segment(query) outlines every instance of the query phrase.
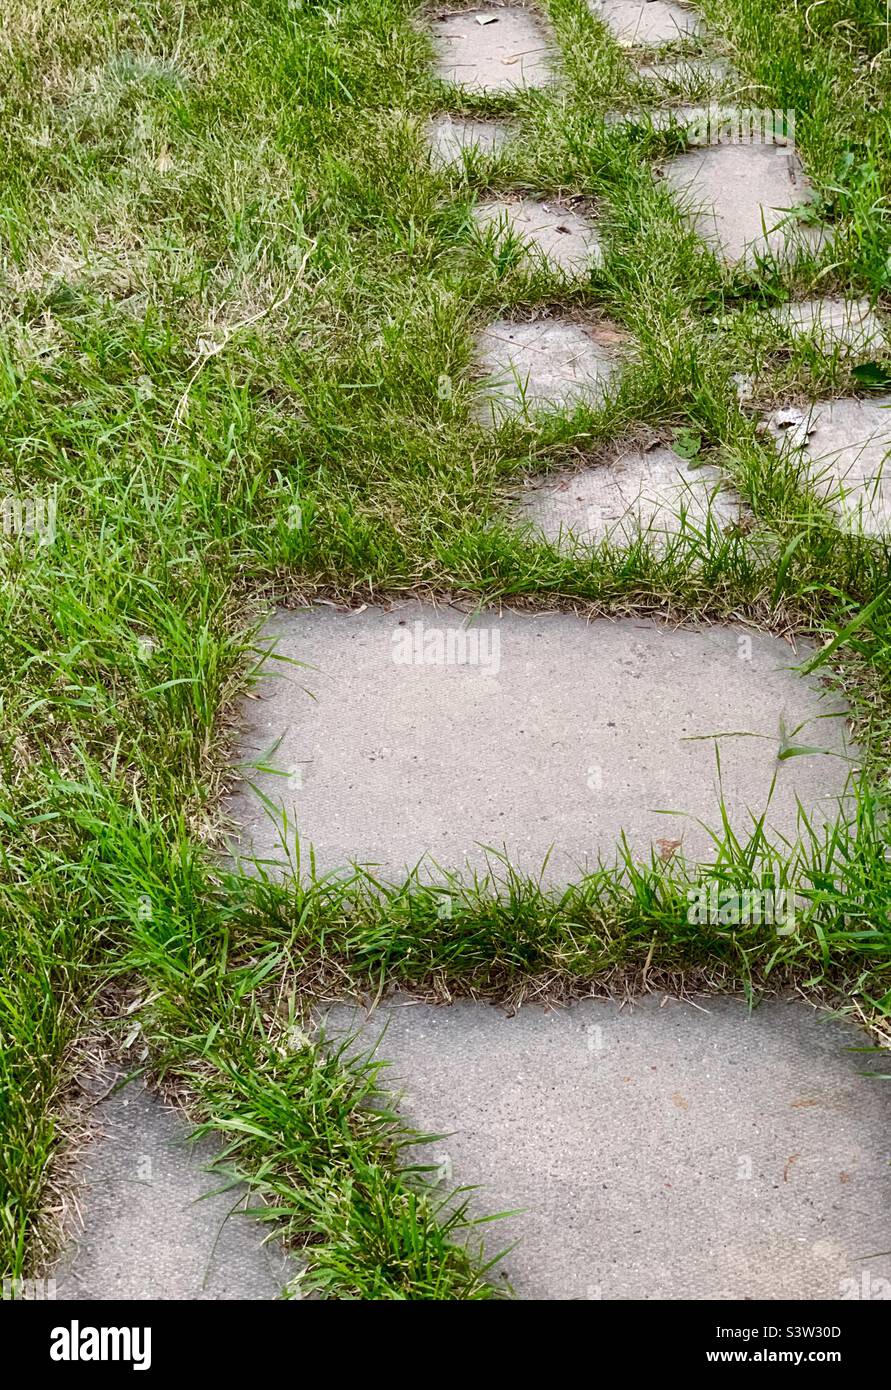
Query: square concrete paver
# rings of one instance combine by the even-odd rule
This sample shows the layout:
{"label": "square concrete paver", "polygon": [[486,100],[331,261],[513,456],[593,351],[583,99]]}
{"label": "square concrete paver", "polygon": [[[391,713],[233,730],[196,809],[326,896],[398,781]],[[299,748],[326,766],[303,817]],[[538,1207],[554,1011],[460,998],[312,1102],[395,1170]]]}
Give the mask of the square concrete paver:
{"label": "square concrete paver", "polygon": [[438,56],[437,75],[447,81],[473,92],[497,92],[545,85],[556,78],[554,48],[544,22],[526,8],[489,8],[460,12],[432,20],[431,30]]}
{"label": "square concrete paver", "polygon": [[275,1242],[265,1243],[269,1229],[244,1210],[252,1204],[246,1186],[226,1189],[226,1175],[205,1171],[216,1150],[209,1139],[189,1145],[190,1124],[135,1081],[101,1100],[94,1112],[99,1122],[98,1135],[87,1144],[77,1160],[83,1184],[77,1195],[85,1227],[69,1243],[54,1274],[59,1299],[115,1300],[259,1300],[276,1298],[300,1269]]}
{"label": "square concrete paver", "polygon": [[474,209],[474,219],[482,234],[487,234],[494,227],[502,236],[511,233],[525,243],[527,249],[524,264],[531,267],[541,266],[573,278],[583,276],[602,263],[602,251],[593,223],[586,217],[559,202],[544,202],[524,199],[515,201],[496,200],[478,203]]}
{"label": "square concrete paver", "polygon": [[[412,1153],[412,1161],[436,1165],[442,1195],[461,1185],[476,1186],[470,1204],[477,1214],[520,1213],[479,1230],[491,1256],[518,1241],[500,1266],[519,1298],[528,1300],[707,1299],[832,1300],[882,1296],[891,1274],[891,1236],[891,1086],[860,1074],[882,1066],[849,1049],[870,1045],[866,1034],[792,1001],[771,1000],[752,1011],[738,998],[699,997],[694,1005],[649,995],[627,1006],[599,998],[554,1011],[526,1004],[512,1017],[485,1003],[462,1001],[448,1007],[416,1004],[399,997],[372,1015],[358,1045],[369,1050],[388,1024],[379,1053],[393,1064],[382,1075],[383,1084],[404,1093],[400,1109],[420,1131],[444,1136]],[[363,1024],[364,1015],[343,1005],[328,1020],[329,1033]]]}
{"label": "square concrete paver", "polygon": [[783,450],[803,450],[808,461],[811,483],[817,493],[827,501],[847,526],[875,535],[888,534],[891,526],[891,395],[869,400],[842,399],[806,407],[775,411],[767,418],[771,433]]}
{"label": "square concrete paver", "polygon": [[818,250],[826,243],[825,229],[803,224],[790,216],[790,210],[805,207],[812,197],[812,189],[793,152],[780,144],[728,144],[691,150],[665,163],[663,172],[698,232],[729,264],[755,261],[757,254],[785,261],[803,249]]}
{"label": "square concrete paver", "polygon": [[660,132],[673,128],[692,133],[706,125],[711,108],[706,105],[683,104],[658,108],[647,107],[605,112],[604,120],[607,125],[618,125],[629,124],[640,125]]}
{"label": "square concrete paver", "polygon": [[444,114],[429,121],[426,128],[426,136],[430,151],[431,162],[437,167],[456,167],[464,164],[465,156],[496,157],[516,131],[514,123],[502,121],[465,119]]}
{"label": "square concrete paver", "polygon": [[554,319],[542,319],[528,322],[496,321],[478,335],[476,346],[476,364],[480,374],[478,418],[486,425],[495,425],[512,416],[531,417],[543,410],[602,404],[607,388],[621,367],[620,349],[625,336],[611,325],[589,325]]}
{"label": "square concrete paver", "polygon": [[531,522],[546,538],[556,543],[572,538],[592,543],[608,538],[615,544],[631,544],[643,534],[658,546],[681,530],[682,513],[687,526],[703,533],[709,524],[721,531],[737,525],[751,514],[717,468],[707,464],[693,467],[666,446],[647,450],[630,450],[592,469],[531,480],[518,502],[518,518]]}
{"label": "square concrete paver", "polygon": [[727,59],[710,59],[687,57],[679,57],[670,61],[639,65],[636,71],[637,77],[652,83],[674,89],[706,86],[710,89],[723,86],[739,77]]}
{"label": "square concrete paver", "polygon": [[771,318],[796,336],[806,335],[815,339],[818,344],[829,349],[843,347],[856,351],[886,348],[887,338],[882,321],[867,300],[813,299],[788,303],[771,311]]}
{"label": "square concrete paver", "polygon": [[[428,853],[444,870],[485,865],[484,845],[502,849],[522,871],[538,873],[551,846],[550,881],[572,882],[601,855],[611,864],[623,829],[635,854],[647,859],[660,840],[681,841],[686,857],[712,859],[711,840],[696,819],[719,826],[715,740],[719,736],[724,797],[733,825],[742,836],[767,808],[772,778],[777,778],[766,824],[795,839],[797,796],[818,826],[834,820],[848,774],[843,709],[816,681],[788,670],[809,651],[737,626],[679,630],[647,620],[587,621],[571,614],[484,611],[475,617],[448,607],[408,601],[356,612],[317,607],[274,615],[265,633],[281,655],[306,666],[271,663],[254,699],[243,702],[242,760],[248,765],[275,750],[276,766],[288,775],[245,774],[288,813],[291,835],[300,831],[304,865],[313,845],[320,871],[339,870],[352,861],[377,864],[396,879]],[[273,853],[278,831],[247,783],[230,804],[246,850]],[[828,751],[779,761],[781,723],[802,742]]]}
{"label": "square concrete paver", "polygon": [[588,0],[589,7],[594,15],[605,23],[622,46],[655,47],[704,32],[704,25],[694,9],[664,0]]}

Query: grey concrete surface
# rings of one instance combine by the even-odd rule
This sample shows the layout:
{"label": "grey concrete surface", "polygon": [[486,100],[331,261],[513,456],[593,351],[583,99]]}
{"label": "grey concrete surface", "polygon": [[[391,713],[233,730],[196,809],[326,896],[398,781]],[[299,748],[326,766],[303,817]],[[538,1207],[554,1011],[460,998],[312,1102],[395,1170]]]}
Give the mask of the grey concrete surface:
{"label": "grey concrete surface", "polygon": [[657,547],[680,530],[682,513],[688,526],[703,532],[709,521],[720,531],[736,525],[751,514],[717,468],[706,463],[694,468],[667,446],[647,450],[629,450],[593,468],[570,473],[559,473],[529,480],[517,503],[517,518],[532,522],[545,537],[555,542],[571,538],[592,543],[608,538],[617,544],[633,543],[643,533]]}
{"label": "grey concrete surface", "polygon": [[543,410],[573,407],[582,403],[594,406],[601,404],[608,386],[620,369],[623,334],[610,324],[586,325],[566,320],[547,318],[527,322],[495,321],[478,335],[476,343],[476,365],[479,375],[477,416],[485,425],[496,425],[513,416],[532,417]]}
{"label": "grey concrete surface", "polygon": [[549,31],[541,18],[528,9],[519,7],[505,8],[491,6],[432,19],[431,30],[438,57],[436,72],[442,79],[475,92],[497,92],[545,85],[555,79],[555,52]]}
{"label": "grey concrete surface", "polygon": [[[573,881],[601,855],[611,864],[623,829],[635,854],[649,860],[652,848],[678,842],[677,855],[710,860],[712,843],[695,818],[719,826],[714,734],[720,737],[723,792],[730,817],[741,835],[766,810],[771,780],[777,778],[766,824],[795,837],[797,796],[818,825],[834,819],[846,779],[845,722],[817,682],[786,669],[808,653],[758,632],[728,626],[678,630],[647,620],[586,621],[573,615],[485,611],[475,619],[451,608],[408,601],[354,612],[318,607],[274,614],[265,631],[281,656],[307,664],[300,670],[278,662],[242,707],[242,760],[262,762],[272,751],[282,775],[246,774],[287,813],[302,837],[304,864],[313,845],[320,871],[335,871],[354,861],[376,864],[395,879],[429,853],[429,877],[441,880],[441,870],[486,865],[485,845],[505,852],[518,869],[537,874],[553,844],[547,879],[556,883]],[[281,859],[278,832],[247,783],[229,802],[243,848]],[[789,732],[805,724],[793,741],[831,751],[777,760],[781,718]]]}
{"label": "grey concrete surface", "polygon": [[674,3],[670,0],[588,0],[589,8],[594,15],[607,25],[622,46],[653,47],[676,41],[680,38],[704,33],[704,24],[693,8]]}
{"label": "grey concrete surface", "polygon": [[841,399],[801,408],[781,409],[767,416],[769,430],[783,451],[802,451],[807,462],[811,484],[817,493],[826,500],[846,526],[876,535],[889,533],[891,526],[891,395],[868,399]]}
{"label": "grey concrete surface", "polygon": [[813,198],[812,189],[795,156],[786,146],[770,144],[728,144],[696,148],[666,162],[662,171],[699,234],[729,263],[753,263],[757,254],[788,262],[804,249],[819,250],[826,242],[826,232],[820,227],[804,225],[790,218],[789,209],[804,206]]}
{"label": "grey concrete surface", "polygon": [[462,164],[465,153],[475,152],[480,156],[496,156],[516,132],[516,125],[507,121],[465,119],[445,113],[432,119],[427,123],[426,132],[431,161],[437,167],[456,167]]}
{"label": "grey concrete surface", "polygon": [[887,338],[884,326],[879,316],[866,300],[847,300],[824,298],[790,302],[771,311],[773,320],[794,334],[812,336],[818,344],[830,350],[842,347],[858,352],[871,348],[878,350],[887,347]]}
{"label": "grey concrete surface", "polygon": [[[437,1166],[443,1193],[461,1184],[479,1185],[472,1202],[478,1214],[522,1210],[522,1214],[481,1229],[491,1254],[521,1240],[502,1268],[521,1299],[834,1299],[891,1294],[891,1247],[891,1086],[859,1074],[879,1062],[847,1049],[869,1044],[863,1031],[816,1013],[801,1002],[767,1001],[751,1013],[739,998],[699,997],[694,1005],[650,995],[625,1008],[612,1001],[588,1000],[555,1012],[526,1004],[511,1018],[488,1004],[419,1005],[398,997],[372,1015],[358,1046],[370,1047],[388,1025],[378,1053],[393,1064],[383,1074],[384,1085],[404,1092],[400,1109],[421,1132],[443,1135],[412,1159]],[[329,1031],[360,1026],[365,1016],[342,1005],[329,1017]]]}
{"label": "grey concrete surface", "polygon": [[503,236],[509,232],[525,243],[527,250],[524,260],[527,267],[543,266],[572,278],[581,278],[603,262],[602,252],[593,221],[558,200],[538,201],[530,199],[480,201],[474,208],[474,219],[482,234],[487,236],[493,228]]}
{"label": "grey concrete surface", "polygon": [[113,1300],[259,1300],[276,1298],[300,1269],[273,1241],[265,1242],[270,1229],[245,1211],[249,1193],[244,1186],[221,1192],[226,1177],[204,1171],[215,1151],[209,1139],[190,1146],[188,1122],[135,1081],[98,1103],[99,1132],[77,1160],[83,1186],[77,1195],[84,1222],[83,1232],[73,1235],[54,1273],[58,1299]]}
{"label": "grey concrete surface", "polygon": [[629,124],[641,125],[656,131],[662,131],[674,128],[688,132],[692,127],[701,125],[707,120],[710,110],[709,106],[684,104],[659,108],[648,107],[609,111],[604,114],[604,122],[610,126]]}
{"label": "grey concrete surface", "polygon": [[720,89],[739,78],[728,59],[708,59],[685,57],[678,57],[669,61],[640,64],[636,70],[638,77],[659,87],[684,90],[693,87],[706,87],[710,90]]}

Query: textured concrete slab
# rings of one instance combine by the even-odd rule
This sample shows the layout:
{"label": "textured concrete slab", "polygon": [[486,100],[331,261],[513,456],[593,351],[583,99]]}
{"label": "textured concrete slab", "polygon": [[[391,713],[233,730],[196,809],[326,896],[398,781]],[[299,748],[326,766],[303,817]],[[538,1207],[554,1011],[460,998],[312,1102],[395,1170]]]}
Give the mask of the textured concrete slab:
{"label": "textured concrete slab", "polygon": [[876,535],[891,532],[891,395],[868,400],[844,399],[820,403],[811,407],[778,410],[767,417],[770,432],[783,450],[803,450],[808,460],[810,479],[815,491],[828,502],[848,527]]}
{"label": "textured concrete slab", "polygon": [[478,416],[485,425],[496,425],[513,416],[531,417],[544,410],[574,407],[582,403],[595,406],[602,402],[607,389],[620,369],[623,334],[611,325],[587,325],[553,318],[526,322],[496,321],[478,335],[476,346],[476,365],[480,375]]}
{"label": "textured concrete slab", "polygon": [[709,524],[720,531],[732,528],[751,514],[717,468],[706,463],[694,468],[666,446],[647,450],[629,450],[594,468],[530,480],[517,504],[518,519],[531,522],[546,538],[558,544],[570,540],[595,543],[607,538],[616,544],[629,544],[644,534],[657,548],[680,530],[682,515],[687,527],[703,532]]}
{"label": "textured concrete slab", "polygon": [[788,261],[803,249],[818,250],[827,240],[824,228],[805,225],[790,216],[790,209],[803,208],[812,199],[813,191],[795,156],[788,148],[771,144],[727,144],[691,150],[666,163],[663,172],[685,211],[690,215],[698,233],[729,263],[752,262],[760,255]]}
{"label": "textured concrete slab", "polygon": [[665,0],[588,0],[589,7],[594,15],[607,25],[622,46],[654,47],[704,33],[704,24],[693,9]]}
{"label": "textured concrete slab", "polygon": [[569,277],[578,278],[602,263],[603,255],[594,225],[591,220],[564,203],[523,199],[514,201],[495,200],[478,203],[474,209],[474,218],[483,236],[493,229],[502,236],[510,233],[524,242],[527,249],[524,263],[530,267],[542,267],[560,272]]}
{"label": "textured concrete slab", "polygon": [[[767,635],[732,626],[679,630],[650,621],[586,621],[571,614],[484,611],[475,617],[445,606],[407,602],[353,612],[321,607],[275,614],[265,632],[282,656],[307,664],[300,669],[278,664],[243,707],[242,759],[248,762],[276,747],[276,764],[287,776],[249,774],[258,787],[284,807],[300,835],[304,864],[313,845],[320,871],[336,870],[354,861],[377,864],[396,879],[428,853],[443,869],[485,865],[484,845],[504,850],[523,871],[538,872],[551,845],[550,881],[572,882],[601,855],[612,864],[621,830],[646,861],[659,841],[683,841],[678,854],[711,860],[711,841],[692,817],[719,825],[715,746],[711,736],[719,734],[724,795],[730,817],[742,835],[766,809],[771,780],[777,780],[766,823],[794,838],[797,796],[818,825],[834,820],[847,773],[844,718],[813,677],[805,679],[787,669],[806,655]],[[231,803],[230,813],[242,827],[242,845],[274,856],[278,833],[247,785]],[[830,751],[777,761],[782,720],[795,739]]]}
{"label": "textured concrete slab", "polygon": [[466,119],[444,114],[429,121],[426,128],[427,141],[430,148],[430,158],[435,167],[460,167],[465,161],[465,156],[490,157],[497,156],[517,130],[513,122]]}
{"label": "textured concrete slab", "polygon": [[843,300],[826,298],[792,302],[772,310],[770,316],[794,335],[808,335],[829,350],[844,347],[857,351],[885,348],[888,342],[882,321],[867,300]]}
{"label": "textured concrete slab", "polygon": [[661,132],[675,127],[691,134],[697,129],[706,126],[711,109],[708,105],[698,105],[684,104],[671,107],[652,108],[650,107],[636,108],[620,111],[609,111],[604,114],[604,120],[607,125],[633,124],[648,127]]}
{"label": "textured concrete slab", "polygon": [[727,101],[716,98],[704,102],[630,108],[624,111],[606,112],[604,119],[609,125],[626,122],[648,125],[658,132],[674,127],[684,131],[687,144],[699,150],[743,142],[738,138],[754,129],[760,141],[769,148],[778,148],[791,155],[789,135],[780,118],[763,119],[753,108],[730,105]]}
{"label": "textured concrete slab", "polygon": [[277,1298],[299,1267],[274,1243],[263,1244],[269,1229],[245,1212],[249,1194],[244,1186],[220,1192],[226,1177],[204,1171],[215,1151],[208,1140],[189,1146],[190,1125],[135,1081],[100,1102],[96,1112],[101,1131],[80,1158],[84,1189],[78,1196],[85,1230],[68,1246],[55,1273],[58,1299],[260,1300]]}
{"label": "textured concrete slab", "polygon": [[722,58],[712,59],[689,57],[678,57],[670,61],[640,64],[636,70],[637,77],[662,87],[682,90],[694,87],[720,87],[739,77],[728,60]]}
{"label": "textured concrete slab", "polygon": [[[504,1260],[503,1270],[521,1299],[766,1299],[831,1300],[864,1296],[862,1288],[888,1288],[891,1243],[891,1087],[860,1075],[871,1063],[847,1048],[870,1045],[866,1035],[795,1002],[769,1000],[751,1013],[739,999],[706,997],[694,1006],[650,995],[623,1009],[614,1001],[588,1000],[555,1012],[527,1004],[513,1018],[484,1003],[460,1002],[445,1008],[396,1000],[372,1016],[364,1040],[369,1047],[389,1023],[380,1053],[393,1063],[384,1084],[406,1091],[400,1108],[418,1129],[445,1136],[416,1155],[439,1168],[443,1193],[461,1184],[479,1185],[472,1202],[478,1213],[523,1212],[485,1229],[490,1252],[521,1242]],[[346,1028],[363,1017],[342,1006],[328,1026]]]}
{"label": "textured concrete slab", "polygon": [[555,54],[549,31],[538,17],[524,7],[502,8],[488,7],[456,13],[432,20],[431,30],[438,57],[436,73],[444,80],[474,92],[497,92],[545,85],[555,79]]}

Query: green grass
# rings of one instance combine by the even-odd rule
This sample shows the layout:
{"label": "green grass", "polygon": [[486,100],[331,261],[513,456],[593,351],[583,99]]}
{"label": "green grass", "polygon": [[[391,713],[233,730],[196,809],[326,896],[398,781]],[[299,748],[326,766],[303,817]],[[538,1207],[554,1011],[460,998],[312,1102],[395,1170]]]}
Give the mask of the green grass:
{"label": "green grass", "polygon": [[[307,1280],[334,1297],[477,1298],[489,1293],[468,1210],[442,1221],[441,1195],[404,1166],[411,1135],[368,1103],[380,1086],[376,1065],[280,1042],[332,977],[518,998],[535,982],[566,995],[612,979],[695,979],[752,992],[792,981],[883,1018],[891,1007],[886,770],[891,722],[891,607],[888,545],[846,535],[738,404],[735,376],[758,369],[758,404],[851,391],[851,363],[765,324],[759,312],[796,293],[858,293],[888,304],[888,41],[879,4],[799,6],[788,0],[710,0],[711,50],[729,54],[763,104],[796,108],[799,143],[836,236],[831,252],[791,273],[724,271],[687,228],[651,165],[677,147],[677,135],[603,126],[603,113],[646,101],[623,55],[580,0],[550,0],[566,78],[556,89],[501,98],[457,97],[431,77],[429,45],[404,0],[359,0],[342,7],[271,0],[110,5],[12,0],[0,49],[0,493],[57,498],[55,543],[2,539],[0,675],[0,1240],[4,1273],[33,1272],[55,1234],[44,1220],[67,1131],[67,1089],[82,1038],[101,1023],[116,1038],[140,1021],[155,1071],[187,1088],[197,1115],[226,1137],[225,1163],[247,1175],[308,1258]],[[231,715],[248,679],[262,608],[276,597],[327,595],[351,601],[409,589],[715,620],[741,615],[760,626],[838,642],[823,669],[850,699],[865,766],[853,825],[793,850],[721,834],[721,873],[738,886],[794,881],[803,901],[794,936],[690,930],[680,870],[621,861],[556,899],[521,881],[454,885],[450,919],[419,885],[280,883],[217,873],[204,847],[213,843],[232,752]],[[672,436],[692,431],[752,505],[766,548],[750,534],[687,529],[671,547],[558,551],[502,524],[501,494],[526,473],[583,462],[618,438]],[[634,362],[605,406],[484,433],[469,413],[472,330],[492,316],[565,305],[615,321],[635,345]],[[495,190],[583,194],[596,206],[608,255],[588,286],[571,288],[472,235],[473,199]],[[495,161],[473,160],[462,173],[431,173],[423,156],[422,121],[443,108],[514,116],[523,134]],[[147,1001],[122,1023],[116,1000]]]}

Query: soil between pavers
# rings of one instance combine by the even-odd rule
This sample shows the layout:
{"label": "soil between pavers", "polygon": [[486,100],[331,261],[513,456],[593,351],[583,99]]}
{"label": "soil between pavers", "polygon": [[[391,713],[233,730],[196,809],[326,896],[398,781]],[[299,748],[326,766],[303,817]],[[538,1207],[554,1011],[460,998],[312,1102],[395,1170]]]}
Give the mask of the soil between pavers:
{"label": "soil between pavers", "polygon": [[[833,1299],[862,1297],[864,1284],[890,1276],[891,1230],[891,1088],[862,1074],[870,1063],[852,1049],[869,1044],[863,1030],[813,1010],[800,1000],[768,1000],[751,1012],[742,999],[699,995],[694,1004],[650,995],[622,1007],[614,1000],[590,999],[553,1011],[528,1003],[511,1017],[487,1003],[419,1004],[397,996],[374,1012],[355,1046],[367,1051],[387,1028],[379,1053],[391,1062],[381,1083],[404,1094],[399,1109],[418,1130],[443,1137],[411,1153],[411,1161],[438,1166],[442,1194],[462,1185],[479,1185],[471,1200],[478,1215],[521,1210],[522,1214],[480,1228],[490,1254],[521,1240],[501,1266],[520,1299]],[[340,1004],[327,1015],[328,1034],[361,1027],[365,1012]]]}
{"label": "soil between pavers", "polygon": [[225,1173],[204,1171],[216,1151],[210,1139],[190,1144],[191,1125],[137,1081],[103,1098],[96,1107],[97,1132],[78,1157],[75,1177],[83,1182],[77,1194],[84,1225],[70,1240],[53,1274],[58,1299],[111,1300],[261,1300],[277,1298],[300,1268],[274,1241],[267,1241],[268,1228],[244,1210],[251,1205],[247,1187],[228,1187]]}
{"label": "soil between pavers", "polygon": [[[546,881],[573,882],[601,856],[611,864],[623,830],[635,855],[647,860],[660,841],[682,841],[678,854],[710,859],[711,839],[698,820],[720,825],[714,734],[719,735],[723,792],[732,824],[743,835],[766,809],[772,780],[777,778],[766,825],[795,839],[798,797],[818,826],[835,819],[850,767],[843,708],[817,681],[786,670],[808,654],[768,635],[740,627],[677,629],[649,620],[585,620],[570,613],[484,612],[475,619],[452,608],[409,600],[354,612],[322,606],[274,614],[264,632],[281,656],[306,664],[300,669],[276,662],[242,709],[241,757],[246,777],[288,812],[291,849],[297,828],[305,866],[312,845],[320,872],[341,870],[352,861],[381,866],[382,874],[398,879],[428,853],[428,877],[441,882],[443,869],[485,868],[485,845],[504,852],[518,869],[537,875],[552,847]],[[241,829],[233,848],[281,859],[278,829],[246,780],[229,802],[229,812]],[[828,751],[778,761],[781,719],[789,732],[805,725],[793,739]],[[252,760],[262,765],[272,751],[282,777],[248,769]]]}

